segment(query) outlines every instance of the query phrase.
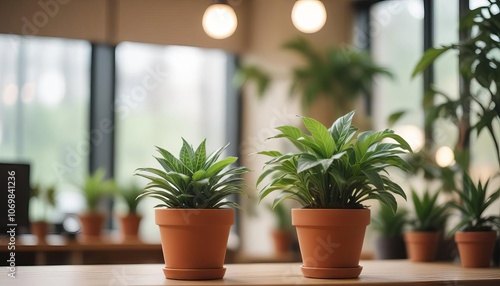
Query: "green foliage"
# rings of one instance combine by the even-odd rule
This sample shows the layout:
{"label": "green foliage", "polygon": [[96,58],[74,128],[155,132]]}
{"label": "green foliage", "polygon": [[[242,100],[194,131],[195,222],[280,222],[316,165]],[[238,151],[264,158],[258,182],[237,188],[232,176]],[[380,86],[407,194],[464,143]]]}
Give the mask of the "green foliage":
{"label": "green foliage", "polygon": [[[473,36],[468,40],[458,43],[427,50],[422,57],[413,72],[413,76],[423,73],[432,63],[451,51],[458,52],[460,63],[459,71],[463,81],[475,83],[480,87],[478,91],[465,90],[463,94],[456,99],[434,88],[425,94],[424,105],[426,109],[426,126],[428,127],[434,123],[437,118],[447,118],[456,124],[460,132],[460,138],[468,138],[471,132],[476,131],[478,136],[484,130],[488,131],[494,143],[497,158],[500,165],[500,143],[493,126],[500,121],[500,60],[498,56],[500,52],[500,7],[496,0],[489,0],[489,4],[472,10],[460,20],[460,30],[474,31]],[[468,154],[457,154],[457,161],[466,169],[468,165]],[[470,114],[475,114],[479,120],[471,126],[464,127],[464,120],[468,122]],[[440,96],[439,103],[434,105],[436,101],[435,96]],[[463,141],[458,143],[464,145]]]}
{"label": "green foliage", "polygon": [[373,78],[378,75],[391,76],[391,73],[385,68],[376,65],[368,54],[353,49],[345,48],[329,47],[324,54],[314,50],[310,43],[303,38],[297,38],[284,44],[284,48],[298,53],[306,62],[305,66],[295,68],[293,71],[293,83],[291,87],[291,94],[294,95],[295,91],[300,90],[302,97],[304,107],[308,107],[320,96],[327,96],[333,98],[337,106],[337,110],[342,114],[346,113],[350,108],[348,104],[358,97],[361,94],[368,94]]}
{"label": "green foliage", "polygon": [[139,204],[140,200],[141,199],[137,197],[143,192],[143,189],[134,184],[131,184],[126,187],[118,187],[117,190],[117,195],[118,195],[124,200],[128,207],[130,213],[136,213],[138,204]]}
{"label": "green foliage", "polygon": [[421,198],[420,198],[415,190],[411,190],[411,194],[414,207],[415,219],[410,220],[410,224],[415,231],[436,231],[444,229],[445,224],[448,216],[448,209],[446,204],[441,204],[437,201],[439,193],[437,191],[433,196],[427,189],[423,194]]}
{"label": "green foliage", "polygon": [[462,190],[456,189],[456,192],[459,196],[460,200],[459,202],[453,201],[449,203],[450,206],[458,210],[461,215],[461,221],[452,231],[452,233],[458,230],[469,231],[488,231],[494,228],[500,229],[500,216],[484,216],[484,211],[495,201],[500,197],[500,188],[496,189],[490,196],[487,196],[487,191],[489,183],[489,178],[484,185],[479,181],[477,185],[475,185],[467,174],[464,174],[464,185]]}
{"label": "green foliage", "polygon": [[[291,142],[300,150],[296,153],[284,154],[277,151],[263,151],[258,153],[272,157],[265,165],[266,170],[258,178],[257,184],[261,183],[264,178],[272,177],[271,181],[261,189],[259,195],[261,200],[274,191],[281,192],[274,200],[273,207],[286,199],[293,199],[299,202],[306,208],[364,208],[362,202],[371,199],[376,199],[389,206],[394,212],[398,208],[394,194],[407,198],[404,191],[387,176],[386,168],[393,167],[404,170],[408,170],[409,166],[400,156],[407,151],[411,152],[411,148],[405,140],[391,130],[361,132],[355,139],[357,127],[351,125],[354,114],[354,110],[336,120],[329,129],[314,119],[303,117],[302,121],[311,135],[306,134],[296,127],[292,126],[282,126],[277,128],[281,133],[271,138],[284,138]],[[390,143],[385,140],[392,139]]]}
{"label": "green foliage", "polygon": [[206,151],[205,140],[195,149],[183,139],[183,144],[178,159],[168,151],[159,147],[156,148],[162,157],[155,157],[164,170],[152,168],[138,168],[135,174],[150,180],[144,191],[139,197],[148,196],[158,199],[163,202],[156,207],[210,209],[219,208],[226,206],[239,207],[236,203],[225,200],[228,196],[244,193],[241,187],[242,179],[239,175],[246,173],[248,169],[244,167],[228,167],[237,161],[237,157],[228,157],[218,161],[219,157],[228,145],[221,148],[207,156]]}
{"label": "green foliage", "polygon": [[99,168],[92,174],[86,176],[85,181],[81,189],[85,198],[87,206],[88,211],[92,212],[96,211],[99,201],[105,196],[111,194],[116,191],[116,187],[114,181],[109,179],[105,179],[106,173],[103,168]]}
{"label": "green foliage", "polygon": [[408,211],[403,208],[398,208],[396,213],[390,208],[383,204],[381,204],[378,212],[372,219],[372,226],[375,231],[379,232],[380,235],[385,236],[392,237],[402,235],[405,224],[407,219]]}
{"label": "green foliage", "polygon": [[34,199],[33,205],[30,201],[30,208],[34,208],[39,209],[41,214],[40,218],[34,219],[37,221],[46,221],[46,214],[47,210],[51,207],[55,207],[56,202],[55,201],[56,190],[54,186],[43,187],[39,184],[35,184],[35,185],[31,187],[31,191],[30,195],[33,201]]}
{"label": "green foliage", "polygon": [[262,98],[269,85],[271,80],[270,76],[256,66],[248,66],[243,66],[238,69],[233,79],[233,83],[238,87],[240,87],[247,82],[255,82],[257,86],[257,94]]}
{"label": "green foliage", "polygon": [[285,230],[290,228],[291,224],[291,210],[288,208],[283,205],[285,204],[280,204],[276,205],[273,209],[273,204],[269,204],[267,205],[274,215],[275,215],[276,219],[276,228],[281,230]]}

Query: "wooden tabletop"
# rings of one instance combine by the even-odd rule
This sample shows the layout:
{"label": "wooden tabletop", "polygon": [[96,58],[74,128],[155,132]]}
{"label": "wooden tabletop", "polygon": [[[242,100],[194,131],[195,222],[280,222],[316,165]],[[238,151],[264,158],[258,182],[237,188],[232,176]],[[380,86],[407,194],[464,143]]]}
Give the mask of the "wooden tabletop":
{"label": "wooden tabletop", "polygon": [[500,268],[476,269],[465,269],[456,264],[444,263],[413,263],[406,260],[389,260],[375,261],[362,261],[363,271],[358,279],[338,280],[329,280],[304,278],[300,271],[301,263],[261,264],[234,264],[226,265],[227,271],[224,280],[200,281],[184,281],[168,280],[164,278],[161,264],[121,265],[89,265],[67,266],[22,266],[16,268],[16,279],[9,278],[4,267],[0,279],[0,285],[35,285],[39,286],[72,285],[76,286],[81,285],[89,286],[98,285],[236,285],[295,285],[299,284],[310,285],[450,285],[489,285],[496,286],[500,285]]}

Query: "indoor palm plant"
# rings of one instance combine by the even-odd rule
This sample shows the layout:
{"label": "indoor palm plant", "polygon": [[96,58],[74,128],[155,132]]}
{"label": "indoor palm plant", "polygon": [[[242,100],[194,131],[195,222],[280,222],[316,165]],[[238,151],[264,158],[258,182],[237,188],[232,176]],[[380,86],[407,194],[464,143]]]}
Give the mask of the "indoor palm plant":
{"label": "indoor palm plant", "polygon": [[263,151],[259,153],[273,158],[265,164],[265,171],[260,175],[257,184],[267,177],[272,179],[259,191],[261,200],[274,191],[280,192],[272,204],[276,205],[287,199],[293,199],[303,204],[303,209],[292,209],[292,224],[296,226],[303,263],[302,272],[306,277],[329,278],[346,278],[359,276],[362,267],[358,265],[366,227],[370,221],[370,211],[363,203],[371,199],[378,200],[387,205],[394,211],[398,208],[394,194],[406,198],[404,191],[386,175],[388,167],[407,170],[408,164],[399,156],[412,151],[407,142],[391,130],[361,132],[355,137],[357,130],[351,123],[355,112],[351,112],[336,120],[329,129],[314,119],[303,117],[302,121],[310,135],[293,126],[282,126],[277,128],[279,134],[272,138],[284,138],[296,146],[300,150],[294,153],[284,154],[278,151]]}
{"label": "indoor palm plant", "polygon": [[236,203],[227,200],[228,196],[243,194],[240,175],[247,172],[247,168],[229,166],[237,161],[237,157],[229,157],[219,160],[220,155],[226,149],[227,145],[219,149],[207,156],[205,140],[195,149],[183,139],[183,145],[177,158],[168,151],[159,147],[157,149],[161,156],[156,158],[163,169],[149,168],[143,168],[137,169],[136,174],[150,180],[143,193],[138,197],[149,196],[160,200],[161,204],[157,205],[155,211],[155,222],[159,225],[165,262],[164,274],[166,278],[179,279],[220,279],[225,275],[224,261],[230,228],[234,221],[234,210],[225,206],[239,207]]}
{"label": "indoor palm plant", "polygon": [[100,168],[93,173],[86,176],[84,183],[81,188],[86,204],[86,211],[78,215],[81,223],[81,238],[86,239],[92,239],[100,237],[105,221],[105,215],[98,210],[98,206],[100,202],[105,196],[109,195],[115,191],[115,185],[113,181],[105,178],[106,174],[104,169]]}
{"label": "indoor palm plant", "polygon": [[49,230],[49,225],[47,221],[47,212],[50,208],[55,206],[55,195],[56,191],[55,186],[43,187],[39,184],[37,184],[31,188],[31,192],[30,209],[33,210],[32,215],[32,220],[30,221],[32,234],[37,237],[38,243],[43,243]]}
{"label": "indoor palm plant", "polygon": [[428,190],[424,191],[421,197],[419,197],[416,191],[412,189],[411,194],[414,210],[414,218],[409,221],[409,223],[412,229],[404,234],[408,257],[412,261],[434,261],[436,258],[437,251],[440,235],[444,228],[448,214],[446,204],[439,204],[438,200],[439,192],[432,194]]}
{"label": "indoor palm plant", "polygon": [[406,258],[406,253],[405,244],[403,238],[403,231],[407,220],[408,210],[400,207],[396,213],[390,208],[384,204],[381,204],[379,209],[372,219],[372,228],[379,234],[375,239],[374,253],[375,259],[402,259]]}
{"label": "indoor palm plant", "polygon": [[500,197],[500,188],[495,189],[488,197],[487,192],[489,182],[489,178],[484,185],[480,181],[476,186],[468,175],[464,173],[464,185],[462,190],[455,190],[459,196],[459,200],[450,202],[450,206],[458,210],[461,216],[458,225],[451,231],[455,233],[455,241],[457,241],[462,267],[489,267],[490,265],[498,229],[500,229],[500,216],[486,216],[484,213],[486,209]]}
{"label": "indoor palm plant", "polygon": [[135,184],[131,184],[126,187],[117,187],[117,194],[126,204],[128,208],[128,212],[124,215],[119,216],[122,237],[125,238],[137,239],[140,222],[142,218],[137,212],[137,207],[140,201],[137,197],[142,193],[143,189],[139,187]]}

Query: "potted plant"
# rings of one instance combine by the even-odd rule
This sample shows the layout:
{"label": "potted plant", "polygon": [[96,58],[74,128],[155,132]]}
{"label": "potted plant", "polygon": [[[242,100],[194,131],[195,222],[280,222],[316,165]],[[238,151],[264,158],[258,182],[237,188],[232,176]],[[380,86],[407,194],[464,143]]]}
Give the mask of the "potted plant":
{"label": "potted plant", "polygon": [[469,268],[490,267],[491,260],[497,236],[496,230],[500,228],[500,216],[488,216],[484,215],[485,210],[500,197],[500,188],[496,189],[491,195],[487,196],[487,191],[489,183],[489,178],[484,185],[479,181],[476,187],[468,175],[464,173],[464,185],[462,190],[455,190],[459,197],[459,201],[454,201],[450,202],[450,206],[458,210],[461,216],[459,224],[451,231],[455,234],[455,240],[458,246],[462,266]]}
{"label": "potted plant", "polygon": [[30,222],[31,226],[31,231],[33,235],[37,238],[38,243],[45,243],[46,236],[49,230],[49,225],[47,221],[47,212],[49,208],[55,206],[55,193],[56,191],[54,186],[47,187],[45,188],[38,184],[37,184],[31,188],[31,194],[30,209],[32,210],[32,214],[33,220]]}
{"label": "potted plant", "polygon": [[403,230],[407,220],[408,211],[403,208],[399,208],[395,214],[392,209],[388,207],[384,204],[380,204],[380,208],[376,215],[372,219],[372,227],[379,234],[375,239],[374,255],[375,259],[404,259],[407,257],[403,235]]}
{"label": "potted plant", "polygon": [[394,194],[407,198],[399,185],[391,180],[385,173],[389,167],[406,170],[409,165],[399,156],[412,150],[404,139],[390,130],[361,132],[354,138],[358,128],[350,125],[354,115],[353,111],[336,120],[329,129],[314,119],[303,117],[302,121],[310,135],[293,126],[282,126],[277,128],[280,133],[273,138],[285,138],[300,150],[294,153],[284,154],[278,151],[263,151],[258,153],[272,157],[265,165],[265,170],[256,181],[259,185],[264,178],[271,177],[271,181],[261,189],[259,195],[261,200],[275,191],[280,192],[273,202],[274,207],[286,199],[294,199],[303,205],[302,209],[292,209],[292,224],[296,227],[303,263],[302,272],[306,277],[321,278],[351,278],[358,277],[362,269],[359,262],[366,227],[370,222],[370,210],[362,203],[373,198],[387,205],[394,211],[398,208]]}
{"label": "potted plant", "polygon": [[85,212],[79,214],[78,216],[81,223],[81,230],[80,237],[84,240],[92,240],[100,237],[105,221],[105,215],[98,211],[98,205],[102,198],[114,192],[115,186],[113,181],[105,178],[105,169],[99,168],[92,174],[87,176],[84,183],[81,187],[81,190],[84,196],[87,208]]}
{"label": "potted plant", "polygon": [[282,204],[280,204],[274,207],[270,204],[267,205],[271,211],[275,215],[276,223],[274,228],[272,231],[272,235],[275,253],[279,255],[284,254],[290,253],[292,249],[293,235],[291,229],[291,219],[289,209]]}
{"label": "potted plant", "polygon": [[404,237],[406,245],[408,258],[412,261],[417,262],[430,261],[434,261],[436,258],[438,243],[439,243],[440,233],[444,228],[447,217],[447,208],[446,204],[439,204],[437,200],[439,193],[437,192],[432,195],[428,190],[424,191],[421,198],[420,198],[415,190],[411,190],[411,195],[414,208],[415,217],[409,222],[413,230],[405,232]]}
{"label": "potted plant", "polygon": [[138,239],[138,234],[140,222],[142,218],[137,212],[137,207],[140,201],[137,197],[142,193],[143,189],[134,184],[130,184],[129,186],[125,187],[117,187],[117,194],[126,204],[128,208],[128,212],[124,215],[120,215],[119,217],[121,228],[121,234],[124,239]]}
{"label": "potted plant", "polygon": [[148,196],[161,200],[161,204],[157,205],[155,209],[155,222],[159,225],[165,262],[164,274],[166,278],[194,280],[223,278],[226,269],[223,267],[230,228],[234,221],[234,210],[224,206],[238,207],[237,203],[227,200],[229,196],[242,194],[242,179],[239,175],[248,172],[247,168],[229,166],[237,161],[237,157],[229,157],[219,160],[220,155],[226,149],[227,145],[219,149],[207,156],[206,151],[205,140],[195,149],[183,139],[183,145],[177,158],[168,151],[159,147],[157,149],[161,156],[156,158],[163,169],[149,168],[138,168],[136,174],[150,180],[144,191],[139,197]]}

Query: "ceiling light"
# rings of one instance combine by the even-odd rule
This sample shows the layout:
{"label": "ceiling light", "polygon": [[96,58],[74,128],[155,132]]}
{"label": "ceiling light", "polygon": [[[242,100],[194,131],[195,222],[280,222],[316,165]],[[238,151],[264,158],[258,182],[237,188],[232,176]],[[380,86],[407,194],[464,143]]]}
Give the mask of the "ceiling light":
{"label": "ceiling light", "polygon": [[314,33],[320,30],[324,25],[326,21],[327,17],[326,9],[324,5],[321,1],[317,0],[297,0],[294,5],[292,11],[291,17],[294,25],[299,31],[306,33]]}
{"label": "ceiling light", "polygon": [[231,6],[227,4],[227,1],[214,1],[214,4],[210,5],[206,10],[203,16],[202,23],[203,28],[206,34],[211,37],[215,39],[223,39],[227,38],[232,35],[235,31],[237,27],[237,18],[235,12]]}

